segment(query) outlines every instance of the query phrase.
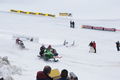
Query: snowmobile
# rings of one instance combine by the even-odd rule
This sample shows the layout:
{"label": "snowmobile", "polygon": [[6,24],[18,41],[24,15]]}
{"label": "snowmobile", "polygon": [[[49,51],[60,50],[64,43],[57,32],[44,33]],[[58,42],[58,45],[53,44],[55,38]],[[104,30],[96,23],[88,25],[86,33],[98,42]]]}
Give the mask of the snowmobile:
{"label": "snowmobile", "polygon": [[58,62],[59,60],[56,58],[62,58],[58,56],[54,56],[54,55],[51,51],[46,49],[44,52],[43,56],[39,56],[38,54],[38,57],[42,58],[46,61],[53,60],[54,62]]}
{"label": "snowmobile", "polygon": [[51,61],[58,62],[59,60],[53,57],[54,58],[49,58],[46,56],[42,56],[36,55],[40,58],[45,60],[43,61]]}
{"label": "snowmobile", "polygon": [[54,63],[55,62],[59,61],[54,57],[54,54],[50,51],[49,50],[45,52],[43,58],[46,62],[47,61],[53,59]]}

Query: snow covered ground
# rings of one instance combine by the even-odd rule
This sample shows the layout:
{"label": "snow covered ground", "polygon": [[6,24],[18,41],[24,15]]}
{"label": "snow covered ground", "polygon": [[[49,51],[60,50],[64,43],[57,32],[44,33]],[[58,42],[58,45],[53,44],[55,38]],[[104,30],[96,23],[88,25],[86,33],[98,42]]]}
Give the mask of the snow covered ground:
{"label": "snow covered ground", "polygon": [[[86,20],[87,16],[91,16],[90,14],[85,14],[83,17],[83,11],[81,15],[83,19],[85,18],[85,20],[80,19],[79,19],[80,16],[77,15],[79,9],[77,8],[79,4],[81,4],[79,0],[71,0],[71,2],[66,1],[62,0],[58,1],[54,0],[53,1],[47,0],[36,1],[28,0],[10,0],[12,1],[6,0],[1,0],[0,5],[0,56],[2,57],[7,56],[10,61],[11,65],[14,65],[21,69],[21,74],[15,74],[9,73],[14,79],[15,80],[35,80],[37,71],[42,70],[45,65],[49,65],[54,69],[56,68],[60,70],[65,69],[66,69],[70,72],[73,72],[78,76],[79,80],[120,80],[120,52],[117,52],[115,42],[119,40],[120,40],[120,31],[114,32],[103,31],[95,30],[83,29],[79,26],[83,25],[87,25],[100,26],[114,28],[120,29],[119,27],[120,25],[120,21],[117,17],[118,17],[118,15],[112,16],[113,20],[108,20],[112,14],[106,15],[101,14],[103,17],[98,16],[100,15],[100,14],[93,16],[95,15],[92,15],[94,19],[90,20],[91,17],[89,17]],[[49,44],[54,48],[56,49],[59,54],[59,55],[63,57],[57,62],[46,62],[41,59],[40,60],[37,56],[39,53],[39,49],[42,44],[45,44],[46,48]],[[57,14],[60,12],[69,12],[73,13],[73,17],[59,17],[53,18],[49,17],[23,14],[13,13],[9,12],[10,9],[14,9],[28,11],[39,11],[45,13],[52,13]],[[13,37],[18,35],[19,36],[28,37],[32,37],[37,39],[37,41],[33,42],[27,41],[29,40],[24,40],[24,43],[27,49],[23,50],[18,47],[15,43],[15,38]],[[96,41],[97,45],[97,52],[96,54],[92,53],[89,53],[89,47],[88,45],[90,41]],[[66,40],[70,43],[75,40],[75,46],[71,47],[66,47],[62,45],[64,41],[65,40]],[[74,20],[76,24],[75,25],[75,29],[70,28],[69,26],[69,22],[70,20]],[[5,74],[0,74],[3,75],[8,74],[9,68],[8,71],[2,69],[1,67],[1,71]],[[102,18],[105,16],[107,19],[96,19],[98,18]],[[62,1],[64,1],[64,3],[62,6]],[[84,0],[81,2],[85,4]],[[71,8],[71,5],[75,5],[74,7],[72,6]],[[71,4],[74,2],[76,4]],[[76,18],[76,14],[78,17],[78,18]],[[103,9],[105,11],[106,9],[107,8]]]}

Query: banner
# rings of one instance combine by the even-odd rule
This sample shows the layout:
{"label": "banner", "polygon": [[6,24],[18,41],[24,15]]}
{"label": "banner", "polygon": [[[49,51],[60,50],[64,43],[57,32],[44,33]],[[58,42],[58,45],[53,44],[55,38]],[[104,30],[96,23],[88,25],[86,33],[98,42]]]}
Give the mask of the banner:
{"label": "banner", "polygon": [[70,13],[59,13],[59,16],[72,16],[72,14]]}
{"label": "banner", "polygon": [[82,25],[81,27],[83,28],[95,30],[107,31],[111,31],[115,32],[117,30],[114,28],[108,28],[102,27],[98,27],[87,25]]}
{"label": "banner", "polygon": [[55,17],[55,15],[46,13],[45,15],[45,13],[33,12],[29,12],[18,10],[14,10],[12,9],[9,11],[13,12],[26,14],[39,15],[46,16]]}

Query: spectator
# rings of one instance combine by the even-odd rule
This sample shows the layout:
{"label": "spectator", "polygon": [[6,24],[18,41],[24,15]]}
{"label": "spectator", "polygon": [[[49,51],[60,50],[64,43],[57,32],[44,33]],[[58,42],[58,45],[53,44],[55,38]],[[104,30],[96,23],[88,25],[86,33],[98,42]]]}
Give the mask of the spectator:
{"label": "spectator", "polygon": [[3,76],[1,79],[0,77],[0,80],[4,80]]}
{"label": "spectator", "polygon": [[96,53],[96,43],[97,42],[93,41],[93,47],[95,51],[94,53]]}
{"label": "spectator", "polygon": [[91,41],[89,44],[90,48],[91,47],[93,46],[93,42]]}
{"label": "spectator", "polygon": [[70,21],[70,28],[72,28],[72,21]]}
{"label": "spectator", "polygon": [[68,71],[65,69],[64,68],[61,72],[60,77],[58,80],[69,80],[68,77]]}
{"label": "spectator", "polygon": [[36,80],[52,80],[54,79],[49,76],[49,75],[51,71],[51,67],[49,66],[45,66],[43,70],[44,71],[38,71],[37,73]]}
{"label": "spectator", "polygon": [[72,24],[72,28],[75,28],[75,22],[73,20]]}
{"label": "spectator", "polygon": [[119,44],[120,45],[119,41],[117,41],[116,44],[117,51],[120,51],[119,46],[120,48]]}
{"label": "spectator", "polygon": [[95,51],[93,47],[93,43],[92,40],[89,44],[90,48],[89,53],[94,53]]}
{"label": "spectator", "polygon": [[75,22],[74,21],[70,21],[70,28],[75,28]]}

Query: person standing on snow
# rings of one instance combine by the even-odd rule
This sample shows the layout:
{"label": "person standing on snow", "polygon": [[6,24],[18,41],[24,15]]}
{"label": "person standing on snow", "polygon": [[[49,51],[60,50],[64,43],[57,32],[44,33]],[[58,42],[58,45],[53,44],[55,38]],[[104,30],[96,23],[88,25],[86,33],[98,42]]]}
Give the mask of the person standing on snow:
{"label": "person standing on snow", "polygon": [[72,28],[75,28],[75,22],[73,20],[72,24]]}
{"label": "person standing on snow", "polygon": [[72,21],[70,21],[70,28],[72,28]]}
{"label": "person standing on snow", "polygon": [[92,40],[89,44],[90,48],[89,53],[91,53],[95,52],[93,47],[93,43]]}
{"label": "person standing on snow", "polygon": [[117,52],[118,51],[120,51],[119,46],[120,48],[120,44],[118,40],[116,43]]}
{"label": "person standing on snow", "polygon": [[93,41],[93,47],[95,51],[94,53],[96,53],[96,43],[97,42]]}
{"label": "person standing on snow", "polygon": [[75,28],[75,22],[74,21],[70,21],[70,28]]}

